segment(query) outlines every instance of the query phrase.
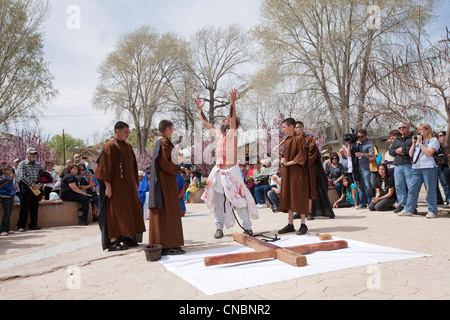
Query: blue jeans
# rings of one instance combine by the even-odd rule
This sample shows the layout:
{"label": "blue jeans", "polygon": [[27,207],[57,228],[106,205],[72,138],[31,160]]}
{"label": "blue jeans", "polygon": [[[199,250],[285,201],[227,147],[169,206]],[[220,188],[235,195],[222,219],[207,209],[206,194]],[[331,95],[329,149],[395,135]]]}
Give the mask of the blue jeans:
{"label": "blue jeans", "polygon": [[14,197],[10,197],[12,198],[0,198],[0,204],[2,205],[3,213],[2,219],[1,222],[1,232],[6,232],[10,231],[10,220],[11,216],[14,206]]}
{"label": "blue jeans", "polygon": [[264,186],[255,187],[254,192],[254,193],[256,200],[256,204],[265,204],[266,202],[264,197],[265,191],[265,187],[266,189],[267,185],[262,185]]}
{"label": "blue jeans", "polygon": [[401,165],[397,165],[394,171],[395,187],[398,203],[404,207],[405,207],[408,201],[408,192],[411,188],[412,182],[412,173],[413,169],[411,164],[405,164]]}
{"label": "blue jeans", "polygon": [[404,209],[409,212],[414,212],[417,206],[418,199],[420,191],[424,182],[426,187],[427,193],[426,199],[428,206],[428,212],[438,215],[436,187],[438,175],[438,168],[427,168],[425,169],[413,169],[412,172],[411,183],[411,187],[408,193],[408,200],[406,205]]}
{"label": "blue jeans", "polygon": [[268,193],[268,198],[270,202],[274,207],[279,208],[279,195],[274,191],[270,190]]}
{"label": "blue jeans", "polygon": [[371,174],[370,170],[363,169],[361,170],[360,168],[360,174],[359,191],[361,192],[360,197],[360,206],[365,207],[369,204],[374,196],[371,180]]}
{"label": "blue jeans", "polygon": [[342,194],[342,182],[340,181],[334,185],[335,189],[338,194],[339,199],[340,198]]}
{"label": "blue jeans", "polygon": [[64,201],[81,203],[81,212],[84,214],[78,218],[80,221],[87,222],[88,220],[89,208],[90,202],[90,198],[87,196],[73,192],[69,192],[61,196],[61,199]]}
{"label": "blue jeans", "polygon": [[449,183],[450,168],[447,166],[441,166],[443,167],[439,167],[438,172],[439,170],[439,179],[440,181],[445,194],[445,201],[449,202],[450,198],[450,192],[448,183]]}

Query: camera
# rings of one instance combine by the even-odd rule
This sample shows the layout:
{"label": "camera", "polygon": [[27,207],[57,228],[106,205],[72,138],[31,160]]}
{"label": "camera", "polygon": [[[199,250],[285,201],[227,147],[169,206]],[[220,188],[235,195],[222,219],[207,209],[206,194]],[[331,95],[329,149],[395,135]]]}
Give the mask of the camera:
{"label": "camera", "polygon": [[354,130],[352,130],[352,133],[348,133],[344,135],[344,140],[345,142],[353,144],[357,142],[358,140],[357,134],[356,134]]}
{"label": "camera", "polygon": [[416,136],[415,134],[413,138],[416,142],[417,141],[419,136],[423,137],[422,136],[421,132],[420,134],[419,132]]}

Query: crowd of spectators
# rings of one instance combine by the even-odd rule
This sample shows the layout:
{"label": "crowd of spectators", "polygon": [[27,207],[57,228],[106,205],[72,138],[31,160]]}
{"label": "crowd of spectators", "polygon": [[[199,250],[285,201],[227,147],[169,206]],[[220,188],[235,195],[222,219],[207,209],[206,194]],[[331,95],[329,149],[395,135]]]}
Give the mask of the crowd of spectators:
{"label": "crowd of spectators", "polygon": [[[350,141],[340,149],[339,153],[331,153],[330,159],[324,162],[324,167],[330,188],[336,189],[338,199],[332,204],[334,208],[349,207],[374,211],[393,211],[400,216],[410,216],[416,213],[419,195],[424,184],[426,190],[427,218],[435,218],[438,213],[438,205],[444,205],[448,208],[450,197],[450,183],[449,152],[446,140],[446,131],[434,133],[428,124],[420,124],[417,133],[412,132],[410,124],[400,123],[397,129],[390,132],[387,141],[389,149],[383,157],[376,146],[368,139],[366,129],[359,130],[354,141]],[[94,177],[94,164],[85,157],[75,154],[58,173],[52,162],[46,162],[43,169],[36,160],[37,152],[34,148],[27,148],[25,160],[16,159],[10,164],[2,164],[0,179],[0,201],[3,211],[0,230],[1,237],[15,233],[10,228],[10,217],[15,202],[20,204],[20,212],[17,224],[19,233],[26,231],[28,219],[30,230],[40,230],[37,223],[39,203],[42,199],[49,200],[57,199],[80,203],[79,221],[80,225],[86,225],[89,210],[91,205],[94,219],[98,219],[99,196],[99,184]],[[241,166],[242,178],[254,197],[258,208],[263,209],[269,204],[273,212],[278,212],[281,189],[281,167],[274,166],[267,157],[254,165],[246,164]],[[183,165],[178,180],[181,215],[185,215],[186,209],[185,204],[191,195],[197,192],[201,186],[201,174],[190,165]],[[148,190],[149,170],[140,174],[139,196],[144,209]],[[440,193],[439,181],[444,192],[444,196]],[[279,168],[274,175],[273,167]]]}
{"label": "crowd of spectators", "polygon": [[94,164],[85,157],[75,154],[73,160],[67,160],[66,165],[58,173],[52,162],[46,162],[43,167],[37,160],[37,150],[31,147],[26,150],[26,160],[15,159],[11,165],[2,164],[0,175],[0,201],[3,211],[0,236],[7,236],[15,233],[11,229],[11,215],[15,202],[20,204],[19,220],[17,222],[18,232],[25,232],[27,228],[27,222],[30,221],[28,225],[29,230],[39,230],[38,219],[39,203],[43,200],[47,201],[60,199],[64,201],[76,202],[81,204],[78,220],[80,225],[87,225],[88,215],[92,205],[93,221],[98,220],[99,197],[98,192],[99,182],[93,177],[94,171]]}
{"label": "crowd of spectators", "polygon": [[[358,209],[368,209],[372,211],[393,211],[400,216],[410,216],[417,213],[418,199],[423,186],[425,184],[427,208],[426,218],[435,218],[438,213],[438,205],[444,205],[448,209],[449,201],[450,174],[448,157],[450,156],[446,141],[446,132],[442,131],[438,133],[433,132],[429,124],[421,124],[417,129],[417,133],[412,132],[410,124],[400,123],[398,129],[392,130],[389,134],[390,138],[384,140],[390,145],[384,157],[378,151],[378,147],[368,140],[366,129],[359,130],[356,136],[357,142],[349,142],[340,149],[340,158],[337,153],[331,153],[330,161],[324,162],[324,167],[329,179],[329,187],[333,186],[337,191],[339,199],[333,204],[334,208],[351,207]],[[444,192],[444,198],[440,192],[439,181]]]}

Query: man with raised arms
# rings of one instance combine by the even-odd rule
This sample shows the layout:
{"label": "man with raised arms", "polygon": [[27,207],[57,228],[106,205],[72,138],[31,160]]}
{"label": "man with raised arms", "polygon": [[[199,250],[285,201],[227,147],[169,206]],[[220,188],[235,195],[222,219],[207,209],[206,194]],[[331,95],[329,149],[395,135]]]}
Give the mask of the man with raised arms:
{"label": "man with raised arms", "polygon": [[245,185],[240,172],[237,159],[237,129],[239,125],[239,120],[236,115],[236,110],[237,90],[233,88],[230,92],[230,116],[224,119],[221,128],[217,128],[208,122],[202,110],[204,103],[200,98],[195,99],[196,106],[203,125],[216,139],[217,146],[216,151],[216,165],[209,176],[205,192],[202,197],[208,208],[214,211],[216,231],[215,238],[219,239],[223,237],[223,227],[232,228],[236,221],[232,211],[232,207],[236,208],[239,215],[243,222],[244,233],[252,235],[252,224],[250,217],[255,220],[259,217],[255,202],[252,195]]}

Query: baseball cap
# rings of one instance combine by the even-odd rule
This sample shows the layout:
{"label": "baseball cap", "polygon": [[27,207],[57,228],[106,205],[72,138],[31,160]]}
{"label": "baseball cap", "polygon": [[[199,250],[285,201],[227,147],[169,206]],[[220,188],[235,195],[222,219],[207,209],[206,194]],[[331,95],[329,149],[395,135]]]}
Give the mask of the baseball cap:
{"label": "baseball cap", "polygon": [[31,147],[30,147],[26,150],[26,154],[38,154],[38,153],[35,148]]}

